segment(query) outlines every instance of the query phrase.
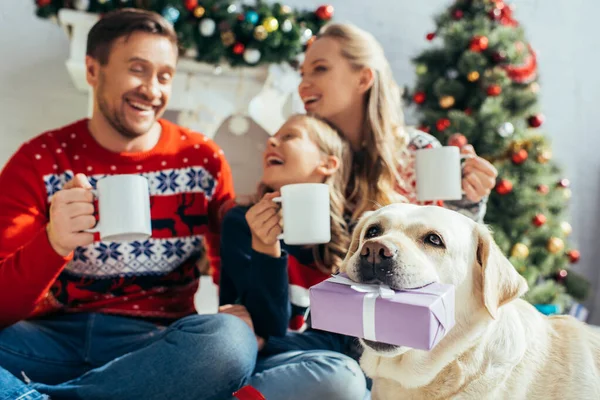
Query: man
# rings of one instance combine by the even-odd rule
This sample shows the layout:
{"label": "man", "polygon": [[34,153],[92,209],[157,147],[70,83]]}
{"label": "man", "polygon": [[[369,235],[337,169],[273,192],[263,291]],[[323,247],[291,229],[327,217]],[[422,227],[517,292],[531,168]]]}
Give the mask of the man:
{"label": "man", "polygon": [[[168,102],[177,60],[177,40],[173,28],[159,15],[139,10],[123,10],[105,15],[89,32],[86,59],[86,76],[94,94],[93,116],[34,138],[19,149],[0,174],[0,378],[0,399],[28,398],[77,399],[229,399],[253,371],[256,354],[256,337],[243,320],[227,314],[196,315],[192,300],[200,278],[195,266],[204,238],[215,279],[218,283],[219,253],[218,209],[234,196],[231,172],[221,150],[205,137],[160,119]],[[115,174],[140,174],[148,178],[151,196],[153,236],[145,242],[117,243],[96,241],[94,234],[83,231],[96,225],[93,189],[98,178]]]}

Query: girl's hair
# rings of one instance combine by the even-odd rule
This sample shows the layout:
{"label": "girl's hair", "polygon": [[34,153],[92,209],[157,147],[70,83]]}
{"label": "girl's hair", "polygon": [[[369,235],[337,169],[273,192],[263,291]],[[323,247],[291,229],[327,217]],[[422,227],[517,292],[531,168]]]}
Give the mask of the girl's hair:
{"label": "girl's hair", "polygon": [[407,158],[408,135],[404,129],[403,115],[401,109],[401,91],[393,78],[391,69],[381,46],[371,34],[352,25],[333,23],[325,26],[317,38],[331,38],[341,43],[342,55],[355,70],[370,68],[373,72],[374,78],[372,86],[366,94],[365,111],[365,119],[363,128],[364,140],[361,151],[355,152],[353,169],[349,183],[348,201],[352,204],[352,215],[355,220],[364,212],[378,206],[406,200],[397,193],[398,186],[403,184],[400,178],[399,169],[404,168],[404,163]]}
{"label": "girl's hair", "polygon": [[[326,177],[324,183],[329,184],[330,200],[331,230],[331,241],[323,246],[313,246],[313,253],[317,268],[328,275],[338,270],[344,258],[350,242],[350,234],[345,217],[347,210],[347,202],[345,198],[346,190],[352,162],[352,153],[346,140],[327,122],[319,117],[297,114],[289,117],[301,119],[306,127],[310,138],[324,155],[337,157],[339,161],[339,169],[330,176]],[[268,192],[273,190],[260,182],[257,192],[250,203],[255,204]]]}

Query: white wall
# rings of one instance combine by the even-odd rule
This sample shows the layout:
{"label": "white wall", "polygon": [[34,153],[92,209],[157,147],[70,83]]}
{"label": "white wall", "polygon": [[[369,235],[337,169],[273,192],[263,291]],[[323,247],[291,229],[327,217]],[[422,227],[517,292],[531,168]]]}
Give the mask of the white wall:
{"label": "white wall", "polygon": [[[600,274],[596,267],[600,254],[600,212],[597,206],[600,202],[600,130],[596,108],[600,103],[600,77],[596,72],[600,60],[596,52],[600,45],[600,37],[597,32],[600,3],[593,0],[521,0],[517,2],[516,17],[525,27],[531,42],[538,51],[542,84],[541,97],[543,110],[547,118],[545,130],[554,143],[553,150],[556,159],[563,164],[573,188],[572,211],[573,237],[582,252],[582,259],[578,267],[597,285]],[[3,0],[0,9],[0,131],[0,166],[15,151],[21,142],[47,129],[59,126],[86,115],[86,98],[74,89],[64,67],[68,46],[66,35],[60,28],[46,20],[41,20],[34,16],[33,1]],[[367,6],[364,0],[330,0],[336,9],[336,20],[354,23],[372,32],[383,44],[400,84],[412,84],[414,75],[409,59],[427,46],[424,35],[433,28],[432,15],[451,4],[452,0],[431,0],[420,2],[405,0],[371,0]],[[234,170],[239,192],[248,192],[256,173],[253,166],[250,177],[243,168]],[[286,3],[293,7],[316,7],[323,2],[318,0],[290,0]],[[600,296],[593,296],[587,304],[596,306],[591,321],[600,324]]]}

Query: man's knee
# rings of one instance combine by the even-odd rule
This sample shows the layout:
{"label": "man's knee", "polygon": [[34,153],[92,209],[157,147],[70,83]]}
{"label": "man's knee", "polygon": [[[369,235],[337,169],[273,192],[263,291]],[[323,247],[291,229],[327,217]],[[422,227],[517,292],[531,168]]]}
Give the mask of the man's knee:
{"label": "man's knee", "polygon": [[257,347],[256,338],[250,328],[240,319],[234,316],[226,314],[216,314],[212,315],[195,315],[187,317],[173,324],[170,329],[177,330],[185,343],[181,351],[185,353],[184,357],[203,362],[191,362],[189,367],[198,366],[202,374],[206,374],[207,367],[213,370],[214,375],[225,374],[231,377],[247,378],[253,371],[256,363]]}

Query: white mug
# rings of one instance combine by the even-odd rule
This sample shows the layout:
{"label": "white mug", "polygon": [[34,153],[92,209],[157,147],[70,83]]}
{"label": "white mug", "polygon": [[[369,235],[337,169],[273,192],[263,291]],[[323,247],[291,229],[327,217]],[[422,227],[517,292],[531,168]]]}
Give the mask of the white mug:
{"label": "white mug", "polygon": [[416,177],[417,201],[458,200],[462,199],[463,194],[462,185],[462,161],[470,156],[460,154],[460,149],[455,146],[442,146],[444,147],[421,149],[416,152]]}
{"label": "white mug", "polygon": [[149,188],[147,178],[139,175],[114,175],[100,179],[96,185],[96,195],[98,199],[98,208],[99,220],[95,227],[86,231],[99,233],[102,241],[122,242],[139,241],[147,239],[152,235],[151,225]]}
{"label": "white mug", "polygon": [[327,243],[331,240],[330,207],[330,199],[329,186],[326,184],[314,183],[302,183],[298,184],[292,184],[283,186],[280,191],[282,195],[272,200],[282,204],[283,220],[283,232],[278,238],[283,239],[286,244],[291,245],[301,245]]}

